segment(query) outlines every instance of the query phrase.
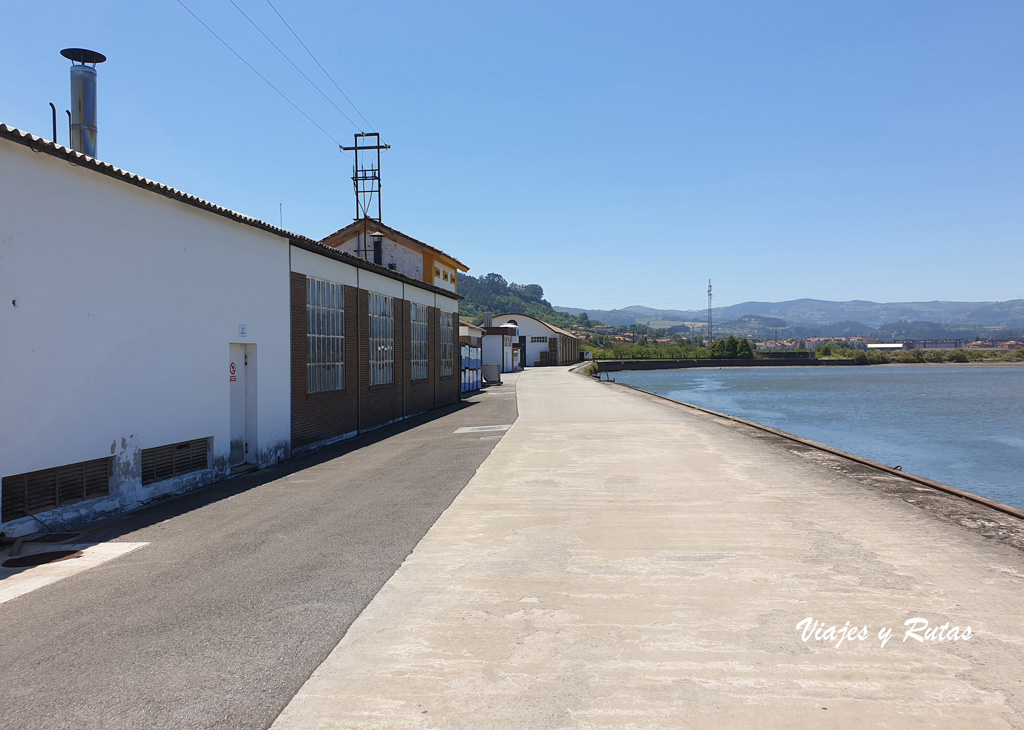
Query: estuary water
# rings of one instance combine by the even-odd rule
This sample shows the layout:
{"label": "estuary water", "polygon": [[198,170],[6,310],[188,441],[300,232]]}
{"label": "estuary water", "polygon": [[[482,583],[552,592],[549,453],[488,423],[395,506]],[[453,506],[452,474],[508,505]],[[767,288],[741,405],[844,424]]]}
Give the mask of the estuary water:
{"label": "estuary water", "polygon": [[1024,366],[891,365],[852,367],[705,368],[615,372],[614,380],[653,393],[759,423],[910,472],[1020,508],[1024,508]]}

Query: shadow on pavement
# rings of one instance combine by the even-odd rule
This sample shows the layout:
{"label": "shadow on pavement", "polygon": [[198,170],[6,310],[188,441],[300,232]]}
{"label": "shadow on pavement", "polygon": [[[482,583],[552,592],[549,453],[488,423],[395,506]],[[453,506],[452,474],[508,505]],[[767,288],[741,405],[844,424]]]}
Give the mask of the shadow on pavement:
{"label": "shadow on pavement", "polygon": [[116,515],[84,526],[75,531],[75,542],[105,542],[237,495],[286,477],[303,470],[328,462],[385,440],[478,405],[477,401],[469,400],[366,432],[359,435],[293,458],[285,462],[216,482],[208,486],[180,494],[170,495],[131,512]]}

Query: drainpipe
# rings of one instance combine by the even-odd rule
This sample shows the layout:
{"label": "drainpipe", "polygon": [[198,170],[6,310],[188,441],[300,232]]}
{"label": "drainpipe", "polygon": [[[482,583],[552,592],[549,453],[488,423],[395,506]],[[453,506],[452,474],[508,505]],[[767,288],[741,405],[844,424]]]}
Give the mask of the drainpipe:
{"label": "drainpipe", "polygon": [[[403,351],[406,340],[410,343],[410,351],[404,353],[402,365],[402,421],[408,417],[407,400],[407,384],[405,379],[404,366],[405,362],[410,362],[411,369],[411,305],[410,307],[410,325],[409,332],[410,336],[408,339],[403,337]],[[406,321],[405,317],[406,291],[406,285],[402,281],[402,300],[403,304],[402,311],[402,315],[403,329]]]}
{"label": "drainpipe", "polygon": [[[434,362],[435,366],[432,380],[433,394],[433,409],[437,410],[437,391],[438,381],[440,377],[440,352],[435,352]],[[437,296],[435,292],[434,297],[434,308],[435,314],[433,318],[435,326],[433,339],[434,343],[440,343],[440,311],[437,306]]]}
{"label": "drainpipe", "polygon": [[357,348],[356,377],[357,385],[356,389],[357,401],[357,436],[361,431],[361,361],[362,339],[361,326],[362,322],[361,317],[361,298],[360,269],[356,268],[357,287],[356,296],[357,325],[356,330]]}

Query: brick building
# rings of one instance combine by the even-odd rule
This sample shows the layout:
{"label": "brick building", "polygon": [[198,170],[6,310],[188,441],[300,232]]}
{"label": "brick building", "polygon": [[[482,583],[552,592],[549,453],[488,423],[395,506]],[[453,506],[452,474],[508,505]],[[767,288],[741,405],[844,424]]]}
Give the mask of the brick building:
{"label": "brick building", "polygon": [[0,312],[0,532],[8,536],[68,528],[254,468],[275,464],[303,450],[459,401],[458,301],[455,285],[437,286],[383,263],[379,265],[147,179],[12,127],[0,124],[0,198],[4,212],[0,250],[0,286],[6,297]]}

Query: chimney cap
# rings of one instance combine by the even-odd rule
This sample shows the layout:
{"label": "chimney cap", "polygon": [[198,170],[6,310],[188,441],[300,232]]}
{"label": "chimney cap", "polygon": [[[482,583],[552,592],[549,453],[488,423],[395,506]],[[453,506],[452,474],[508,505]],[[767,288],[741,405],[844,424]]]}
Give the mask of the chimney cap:
{"label": "chimney cap", "polygon": [[84,64],[93,64],[105,62],[107,60],[105,55],[94,51],[78,48],[68,48],[61,51],[61,55],[74,62],[78,62]]}

